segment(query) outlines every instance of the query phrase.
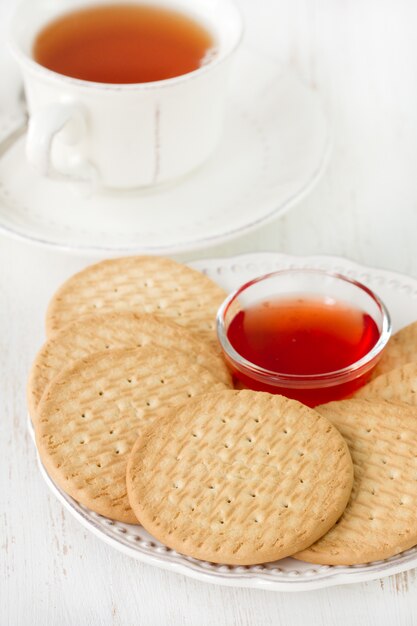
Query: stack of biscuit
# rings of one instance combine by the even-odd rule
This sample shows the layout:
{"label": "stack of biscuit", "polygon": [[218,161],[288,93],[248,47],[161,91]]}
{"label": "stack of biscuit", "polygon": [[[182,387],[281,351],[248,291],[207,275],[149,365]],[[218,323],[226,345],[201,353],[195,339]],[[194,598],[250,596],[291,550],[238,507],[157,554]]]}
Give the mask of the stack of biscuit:
{"label": "stack of biscuit", "polygon": [[140,523],[159,540],[179,552],[200,559],[229,564],[256,564],[291,556],[315,563],[348,565],[387,558],[417,544],[417,364],[412,364],[417,337],[416,324],[394,335],[378,367],[377,376],[351,399],[311,408],[281,396],[233,388],[232,379],[215,340],[215,315],[226,294],[203,274],[166,258],[132,257],[105,261],[91,266],[68,280],[54,296],[47,311],[47,341],[36,356],[28,382],[28,402],[41,461],[56,484],[81,504],[102,515],[126,523]]}

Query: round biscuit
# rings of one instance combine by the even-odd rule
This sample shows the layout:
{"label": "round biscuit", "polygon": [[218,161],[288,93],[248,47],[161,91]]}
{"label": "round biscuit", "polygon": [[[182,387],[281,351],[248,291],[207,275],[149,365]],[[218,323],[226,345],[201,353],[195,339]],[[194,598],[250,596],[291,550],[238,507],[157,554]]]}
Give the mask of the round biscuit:
{"label": "round biscuit", "polygon": [[66,324],[84,315],[99,312],[130,310],[140,313],[151,313],[170,318],[178,324],[212,340],[215,339],[215,321],[218,308],[226,296],[225,292],[209,278],[200,272],[167,258],[148,256],[138,256],[109,259],[87,267],[67,280],[54,295],[47,310],[46,325],[48,336]]}
{"label": "round biscuit", "polygon": [[408,325],[397,332],[391,337],[385,349],[379,362],[373,372],[373,378],[374,378],[412,362],[417,362],[417,321]]}
{"label": "round biscuit", "polygon": [[143,347],[148,345],[177,350],[188,354],[196,363],[205,367],[213,373],[215,377],[229,387],[232,387],[231,375],[219,351],[215,349],[212,343],[201,338],[196,338],[185,329],[165,318],[161,318],[148,314],[138,314],[131,311],[112,312],[92,314],[70,323],[57,332],[44,344],[34,360],[29,376],[27,392],[29,411],[33,421],[36,417],[36,410],[43,392],[49,383],[64,367],[68,367],[76,360],[84,358],[92,354],[110,349]]}
{"label": "round biscuit", "polygon": [[354,395],[355,398],[362,399],[366,399],[383,400],[395,403],[402,403],[417,406],[417,361],[389,371],[377,377],[357,391]]}
{"label": "round biscuit", "polygon": [[224,385],[216,380],[210,371],[194,363],[192,359],[183,353],[147,347],[130,350],[109,350],[76,362],[56,376],[46,389],[39,406],[35,429],[37,445],[42,462],[51,478],[67,493],[80,503],[105,516],[125,522],[135,523],[136,519],[128,502],[125,477],[127,457],[137,437],[146,426],[162,417],[173,406],[185,403],[194,396],[211,389],[224,389]]}
{"label": "round biscuit", "polygon": [[298,553],[294,557],[313,563],[332,565],[354,565],[388,558],[417,544],[417,413],[415,408],[391,404],[387,402],[373,402],[352,399],[339,402],[334,402],[315,408],[330,420],[346,439],[353,459],[355,477],[351,497],[345,511],[339,521],[328,533],[306,550]]}
{"label": "round biscuit", "polygon": [[245,390],[241,391],[223,391],[203,395],[178,408],[139,437],[129,457],[127,475],[129,501],[140,523],[155,537],[178,552],[197,558],[225,564],[254,564],[280,559],[310,544],[328,530],[343,512],[349,497],[353,478],[352,462],[346,443],[330,422],[308,407],[281,396]]}

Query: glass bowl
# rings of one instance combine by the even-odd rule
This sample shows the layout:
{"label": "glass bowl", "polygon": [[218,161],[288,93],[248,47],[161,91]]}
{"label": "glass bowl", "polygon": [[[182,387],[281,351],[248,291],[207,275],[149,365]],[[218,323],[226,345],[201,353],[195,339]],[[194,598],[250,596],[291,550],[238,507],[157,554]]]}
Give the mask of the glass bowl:
{"label": "glass bowl", "polygon": [[[236,386],[285,395],[311,406],[347,397],[367,382],[383,351],[391,335],[391,321],[388,311],[380,298],[367,287],[359,282],[334,272],[315,269],[288,269],[264,275],[246,283],[225,299],[217,314],[217,333],[224,356],[234,375]],[[341,369],[313,374],[291,373],[270,370],[248,360],[239,353],[228,337],[228,330],[231,322],[238,312],[265,301],[275,301],[282,298],[324,299],[328,298],[362,311],[371,317],[375,323],[379,333],[379,338],[370,350],[358,360]]]}

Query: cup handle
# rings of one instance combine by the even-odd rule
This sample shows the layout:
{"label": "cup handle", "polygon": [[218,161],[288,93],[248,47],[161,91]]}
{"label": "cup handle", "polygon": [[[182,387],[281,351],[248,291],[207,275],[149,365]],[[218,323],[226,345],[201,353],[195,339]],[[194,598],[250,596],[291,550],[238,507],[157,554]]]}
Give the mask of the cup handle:
{"label": "cup handle", "polygon": [[97,172],[93,165],[85,159],[81,158],[67,166],[65,170],[60,171],[53,166],[51,159],[51,151],[53,139],[57,133],[62,132],[66,145],[73,145],[79,142],[85,135],[87,131],[87,124],[85,115],[80,106],[72,104],[56,103],[44,107],[31,114],[29,122],[26,144],[26,155],[29,162],[42,174],[53,178],[68,179],[91,183],[97,181]]}

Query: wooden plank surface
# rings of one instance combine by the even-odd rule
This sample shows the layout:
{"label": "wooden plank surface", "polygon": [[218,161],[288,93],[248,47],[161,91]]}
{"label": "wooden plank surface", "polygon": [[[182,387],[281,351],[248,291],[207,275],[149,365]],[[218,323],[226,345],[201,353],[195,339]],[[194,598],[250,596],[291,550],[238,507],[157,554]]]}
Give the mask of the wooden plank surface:
{"label": "wooden plank surface", "polygon": [[[415,624],[417,611],[417,579],[414,571],[378,581],[299,594],[285,594],[211,586],[144,565],[120,555],[81,528],[50,495],[38,474],[33,447],[26,429],[25,382],[30,361],[43,338],[43,316],[49,296],[63,279],[86,264],[88,259],[53,252],[0,237],[0,415],[2,426],[0,445],[0,625],[105,625],[109,624],[178,625],[360,624],[366,626]],[[322,253],[342,255],[372,266],[384,267],[417,276],[416,236],[417,232],[417,42],[415,36],[417,6],[411,0],[389,1],[285,0],[240,0],[247,20],[246,41],[272,52],[320,93],[333,126],[334,148],[329,168],[318,187],[283,219],[235,242],[193,256],[218,256],[258,250],[274,250],[297,254]]]}

